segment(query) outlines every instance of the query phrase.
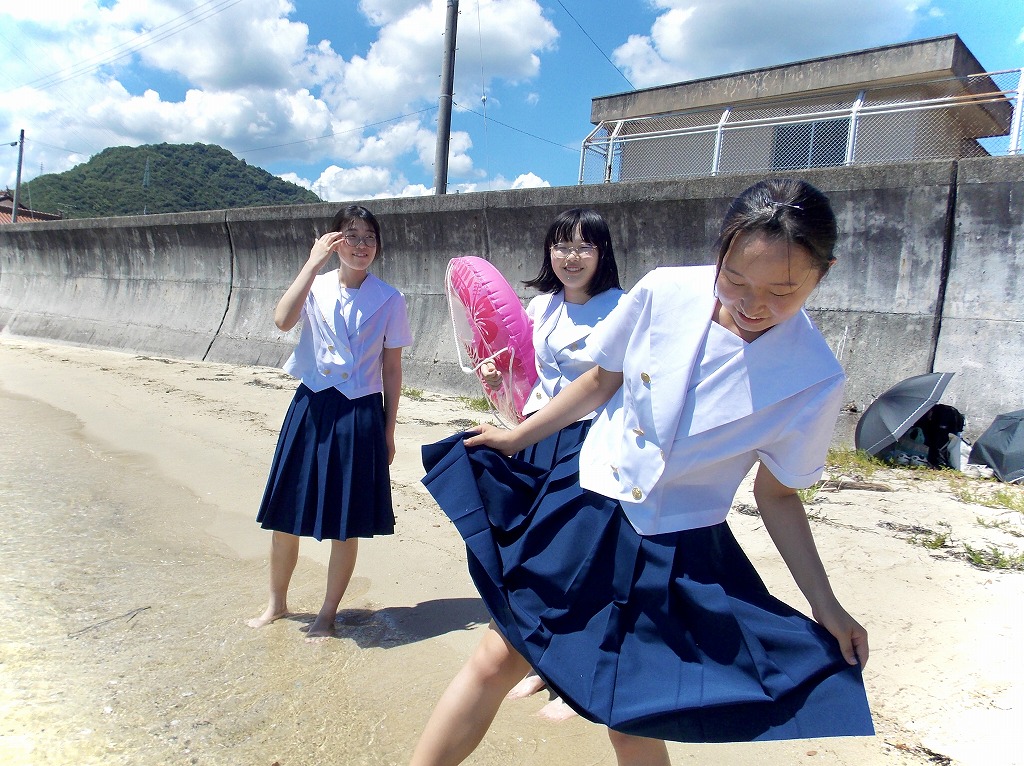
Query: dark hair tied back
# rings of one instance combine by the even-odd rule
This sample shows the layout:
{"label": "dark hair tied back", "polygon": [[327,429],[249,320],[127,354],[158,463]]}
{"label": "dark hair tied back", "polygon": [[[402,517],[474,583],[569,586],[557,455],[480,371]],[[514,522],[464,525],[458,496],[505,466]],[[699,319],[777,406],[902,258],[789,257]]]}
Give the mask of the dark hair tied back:
{"label": "dark hair tied back", "polygon": [[802,180],[781,178],[763,180],[749,187],[733,200],[724,218],[718,241],[718,267],[738,233],[758,233],[802,246],[807,250],[819,272],[824,276],[835,259],[833,253],[838,234],[836,219],[827,197],[815,187]]}

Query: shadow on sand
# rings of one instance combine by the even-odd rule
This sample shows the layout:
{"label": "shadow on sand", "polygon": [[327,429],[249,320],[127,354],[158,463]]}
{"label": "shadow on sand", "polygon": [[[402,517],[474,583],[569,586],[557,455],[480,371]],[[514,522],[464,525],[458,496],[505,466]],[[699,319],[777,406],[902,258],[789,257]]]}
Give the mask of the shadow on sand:
{"label": "shadow on sand", "polygon": [[[335,622],[336,638],[353,640],[361,648],[386,648],[405,645],[436,637],[457,630],[468,630],[487,623],[490,618],[482,600],[475,598],[453,598],[423,602],[411,607],[386,607],[378,610],[356,609],[341,609]],[[289,615],[285,619],[309,625],[314,619],[316,614],[300,612]]]}

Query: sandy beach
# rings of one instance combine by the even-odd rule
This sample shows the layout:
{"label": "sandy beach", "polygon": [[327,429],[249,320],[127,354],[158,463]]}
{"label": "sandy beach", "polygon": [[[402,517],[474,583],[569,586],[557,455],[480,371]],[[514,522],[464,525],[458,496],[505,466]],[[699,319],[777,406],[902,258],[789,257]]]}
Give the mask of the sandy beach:
{"label": "sandy beach", "polygon": [[[467,574],[463,543],[420,484],[419,447],[485,418],[458,398],[410,390],[401,402],[393,480],[398,533],[362,543],[355,576],[341,607],[337,639],[309,646],[299,629],[315,614],[323,595],[327,545],[304,541],[289,600],[296,615],[255,631],[244,624],[265,606],[269,535],[253,522],[277,433],[296,383],[280,370],[189,362],[47,344],[8,337],[0,339],[0,585],[0,763],[14,766],[109,764],[253,765],[404,764],[435,701],[477,641],[487,615]],[[964,546],[1018,555],[1024,547],[1024,513],[982,503],[1000,489],[1020,499],[1024,488],[929,471],[887,468],[854,483],[833,474],[808,506],[816,538],[840,599],[870,630],[872,655],[865,675],[878,733],[876,737],[726,745],[669,745],[674,764],[853,766],[881,764],[1024,765],[1024,661],[1018,645],[1024,633],[1024,572],[979,568],[966,560]],[[578,719],[556,724],[536,717],[547,696],[506,703],[470,765],[614,764],[603,728]],[[774,593],[805,610],[806,606],[755,514],[747,486],[730,518],[737,535]]]}

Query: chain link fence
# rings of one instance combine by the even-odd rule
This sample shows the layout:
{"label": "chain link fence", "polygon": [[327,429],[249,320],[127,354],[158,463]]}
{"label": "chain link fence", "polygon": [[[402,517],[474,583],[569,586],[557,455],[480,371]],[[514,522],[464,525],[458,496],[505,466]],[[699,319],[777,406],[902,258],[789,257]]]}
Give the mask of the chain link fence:
{"label": "chain link fence", "polygon": [[1007,71],[888,86],[817,98],[807,97],[745,107],[724,107],[603,122],[583,141],[579,177],[580,184],[828,167],[859,164],[1020,154],[1022,150],[1021,98],[1024,70]]}

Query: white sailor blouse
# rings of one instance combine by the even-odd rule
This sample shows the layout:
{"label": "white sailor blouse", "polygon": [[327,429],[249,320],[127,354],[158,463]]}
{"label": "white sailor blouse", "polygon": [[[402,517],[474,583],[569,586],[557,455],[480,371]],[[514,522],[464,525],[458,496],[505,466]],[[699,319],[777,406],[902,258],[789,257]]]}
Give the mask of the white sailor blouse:
{"label": "white sailor blouse", "polygon": [[333,386],[350,399],[383,392],[382,369],[383,349],[405,347],[412,343],[404,295],[369,272],[358,289],[342,291],[337,269],[315,277],[302,309],[302,327],[298,344],[283,369],[315,392]]}
{"label": "white sailor blouse", "polygon": [[841,403],[845,373],[805,310],[748,343],[713,322],[715,266],[659,268],[646,275],[589,338],[593,360],[603,368],[623,372],[623,385],[597,415],[582,448],[580,458],[580,486],[618,500],[638,533],[650,535],[712,525],[724,521],[740,483],[759,459],[784,486],[808,487],[820,477]]}
{"label": "white sailor blouse", "polygon": [[617,288],[611,288],[591,297],[584,304],[569,304],[564,301],[564,291],[536,296],[527,306],[527,314],[533,323],[533,341],[538,379],[523,409],[523,416],[536,412],[563,388],[595,365],[588,346],[588,339],[594,327],[611,312],[625,293]]}

